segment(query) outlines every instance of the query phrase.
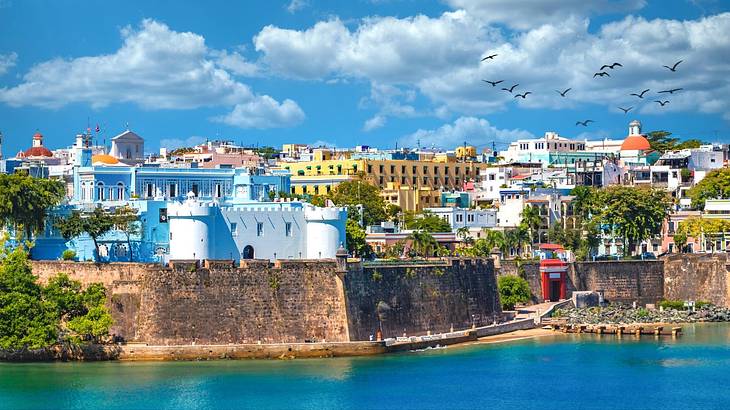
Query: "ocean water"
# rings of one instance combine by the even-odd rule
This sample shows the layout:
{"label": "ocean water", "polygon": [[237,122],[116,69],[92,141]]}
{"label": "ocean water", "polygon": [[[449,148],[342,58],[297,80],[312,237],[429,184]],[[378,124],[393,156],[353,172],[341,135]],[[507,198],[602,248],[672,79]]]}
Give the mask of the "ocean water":
{"label": "ocean water", "polygon": [[643,337],[639,340],[629,336],[617,341],[616,336],[562,335],[497,344],[483,344],[373,357],[279,361],[275,360],[191,362],[0,364],[0,408],[55,409],[63,408],[86,409],[201,409],[205,408],[300,409],[422,409],[439,408],[520,409],[730,409],[730,325],[724,324],[684,325],[685,334],[680,339]]}

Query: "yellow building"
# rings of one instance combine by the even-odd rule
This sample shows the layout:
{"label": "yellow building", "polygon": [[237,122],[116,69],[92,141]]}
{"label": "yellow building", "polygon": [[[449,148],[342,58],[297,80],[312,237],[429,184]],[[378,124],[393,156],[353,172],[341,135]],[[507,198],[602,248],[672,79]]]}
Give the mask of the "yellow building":
{"label": "yellow building", "polygon": [[439,206],[440,190],[461,190],[465,181],[478,181],[480,169],[487,168],[486,164],[474,162],[458,162],[454,156],[435,156],[431,160],[367,159],[324,159],[302,162],[282,162],[278,164],[280,168],[289,170],[291,174],[291,188],[293,194],[304,194],[323,195],[329,193],[333,187],[342,182],[360,177],[384,190],[383,195],[389,202],[397,205],[406,210],[420,210],[424,207]]}

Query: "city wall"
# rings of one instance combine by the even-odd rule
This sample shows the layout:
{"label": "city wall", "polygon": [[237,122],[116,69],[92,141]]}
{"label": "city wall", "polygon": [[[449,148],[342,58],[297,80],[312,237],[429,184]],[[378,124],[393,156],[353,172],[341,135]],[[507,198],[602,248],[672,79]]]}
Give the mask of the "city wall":
{"label": "city wall", "polygon": [[111,332],[126,341],[160,345],[198,345],[325,342],[335,343],[369,339],[382,322],[384,337],[440,332],[489,323],[500,313],[492,260],[450,259],[409,266],[364,266],[360,263],[351,264],[347,270],[339,269],[334,260],[282,260],[271,263],[266,260],[244,261],[238,268],[230,261],[207,261],[204,267],[193,261],[176,261],[169,267],[137,263],[115,263],[33,262],[34,273],[44,282],[61,271],[86,285],[98,281],[105,285],[114,322]]}
{"label": "city wall", "polygon": [[351,340],[367,340],[381,327],[385,338],[398,336],[448,332],[453,329],[462,329],[490,324],[502,315],[492,261],[488,259],[448,259],[427,264],[404,263],[384,266],[358,264],[350,269],[345,276],[345,284]]}
{"label": "city wall", "polygon": [[675,300],[684,300],[707,301],[720,306],[730,306],[730,276],[727,272],[730,268],[727,254],[722,253],[708,255],[690,254],[672,255],[664,259],[665,268],[664,294],[666,299]]}

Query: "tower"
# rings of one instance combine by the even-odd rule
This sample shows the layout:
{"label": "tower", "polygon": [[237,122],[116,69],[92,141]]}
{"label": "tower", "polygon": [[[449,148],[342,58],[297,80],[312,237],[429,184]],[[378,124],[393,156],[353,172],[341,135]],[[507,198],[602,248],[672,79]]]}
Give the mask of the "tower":
{"label": "tower", "polygon": [[629,123],[629,131],[628,135],[641,135],[641,124],[638,120],[634,120]]}

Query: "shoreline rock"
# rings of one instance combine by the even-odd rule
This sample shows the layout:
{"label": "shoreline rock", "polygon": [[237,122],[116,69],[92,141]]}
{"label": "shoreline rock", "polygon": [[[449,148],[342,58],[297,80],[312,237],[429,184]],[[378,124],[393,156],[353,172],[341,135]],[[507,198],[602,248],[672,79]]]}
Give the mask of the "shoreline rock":
{"label": "shoreline rock", "polygon": [[554,313],[553,318],[565,319],[568,324],[618,324],[627,325],[641,323],[684,323],[707,322],[730,322],[730,308],[721,307],[709,305],[692,311],[670,309],[661,310],[657,309],[634,308],[626,305],[615,304],[604,307],[574,308],[559,309]]}

